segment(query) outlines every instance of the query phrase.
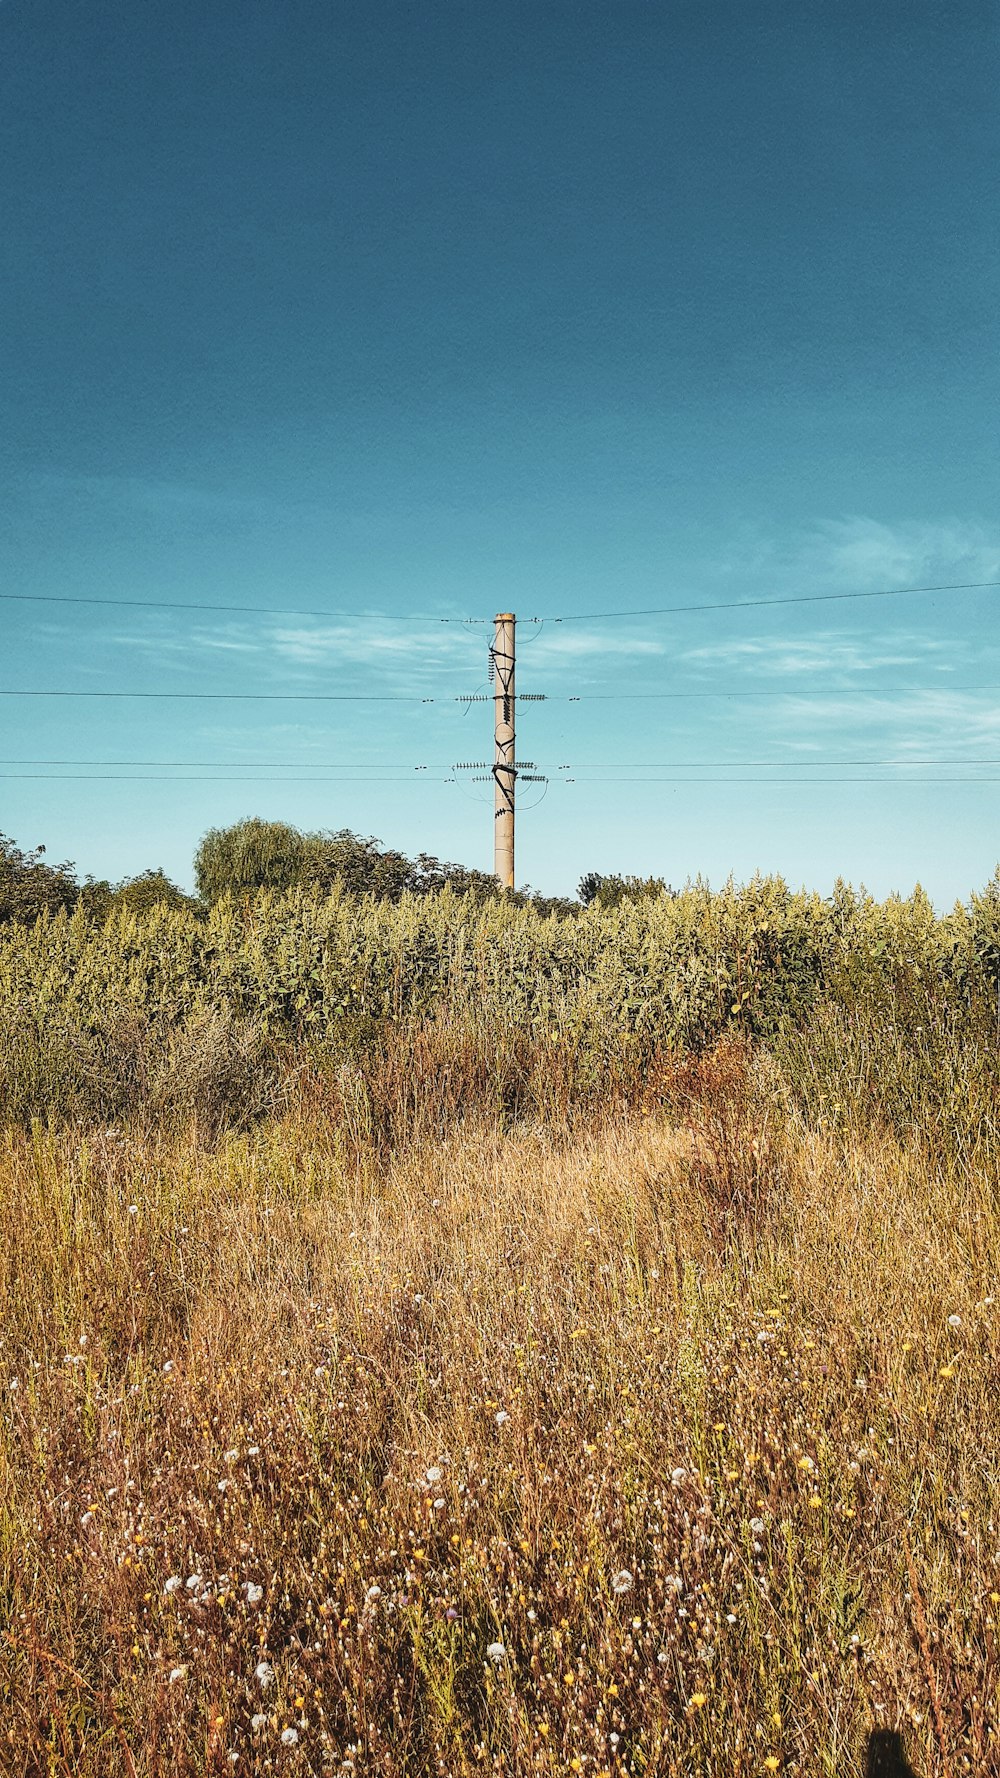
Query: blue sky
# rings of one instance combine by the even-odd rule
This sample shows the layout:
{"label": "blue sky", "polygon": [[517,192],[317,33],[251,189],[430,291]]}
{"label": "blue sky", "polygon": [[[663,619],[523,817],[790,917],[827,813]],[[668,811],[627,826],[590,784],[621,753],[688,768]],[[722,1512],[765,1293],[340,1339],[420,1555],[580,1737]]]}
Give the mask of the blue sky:
{"label": "blue sky", "polygon": [[[486,786],[446,781],[452,762],[489,756],[489,712],[449,700],[483,687],[485,628],[414,621],[413,616],[559,615],[1000,578],[997,502],[997,30],[991,5],[600,4],[414,5],[295,0],[161,9],[10,0],[0,10],[0,175],[3,185],[0,490],[2,588],[43,598],[130,599],[150,608],[4,602],[0,689],[402,694],[412,689],[435,704],[0,697],[0,830],[112,878],[159,863],[184,882],[201,831],[249,812],[374,833],[389,843],[489,866],[493,837]],[[521,627],[520,687],[553,700],[520,708],[520,750],[555,780],[519,827],[518,879],[568,892],[587,868],[721,879],[769,869],[825,890],[841,874],[883,893],[921,881],[942,904],[984,882],[1000,854],[999,592],[984,591]],[[218,762],[188,778],[322,777],[326,782],[97,782],[50,761]],[[271,606],[268,616],[170,611],[152,601]],[[309,619],[301,607],[368,615]]]}

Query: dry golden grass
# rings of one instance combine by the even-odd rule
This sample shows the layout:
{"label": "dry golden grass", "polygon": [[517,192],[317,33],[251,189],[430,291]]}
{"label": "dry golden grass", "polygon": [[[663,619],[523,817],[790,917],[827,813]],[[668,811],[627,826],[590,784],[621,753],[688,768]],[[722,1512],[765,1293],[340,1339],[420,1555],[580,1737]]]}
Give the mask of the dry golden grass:
{"label": "dry golden grass", "polygon": [[207,1148],[175,1136],[141,1141],[124,1133],[7,1135],[0,1156],[4,1438],[0,1452],[0,1586],[2,1594],[0,1769],[12,1775],[429,1774],[862,1774],[870,1731],[899,1727],[920,1774],[1000,1771],[1000,1490],[997,1485],[1000,1225],[995,1177],[938,1175],[915,1146],[800,1127],[765,1084],[706,1096],[702,1079],[680,1124],[658,1107],[501,1130],[477,1115],[375,1161],[317,1106]]}

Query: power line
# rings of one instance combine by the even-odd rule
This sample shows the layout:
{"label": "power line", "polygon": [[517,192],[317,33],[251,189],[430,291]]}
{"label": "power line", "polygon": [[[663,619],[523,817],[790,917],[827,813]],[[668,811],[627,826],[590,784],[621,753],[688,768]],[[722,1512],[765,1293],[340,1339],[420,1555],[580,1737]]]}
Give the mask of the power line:
{"label": "power line", "polygon": [[797,689],[789,686],[768,689],[716,688],[694,691],[628,691],[609,693],[586,693],[574,695],[552,694],[523,694],[540,701],[559,702],[661,700],[694,700],[698,699],[752,697],[757,698],[792,697],[801,699],[851,697],[896,697],[914,694],[992,692],[1000,690],[1000,684],[976,684],[966,685],[904,686],[887,687],[857,686]]}
{"label": "power line", "polygon": [[[410,776],[354,777],[323,778],[309,777],[244,777],[130,773],[122,774],[50,773],[18,773],[2,772],[0,781],[69,782],[223,783],[253,784],[258,783],[288,784],[292,783],[319,784],[364,783],[388,782],[411,785],[415,780]],[[455,778],[421,778],[419,782],[438,783],[452,783]]]}
{"label": "power line", "polygon": [[[0,781],[192,784],[233,783],[250,786],[257,783],[326,785],[385,782],[410,785],[415,782],[440,784],[461,782],[457,778],[396,776],[319,778],[315,777],[229,776],[203,776],[164,774],[9,773],[2,772]],[[727,775],[707,778],[681,778],[676,776],[655,778],[621,776],[580,780],[572,778],[557,778],[546,782],[592,789],[599,786],[667,784],[697,788],[710,784],[733,785],[759,784],[768,785],[891,784],[901,787],[912,785],[999,784],[997,777],[934,778],[884,777],[819,777],[767,778]]]}
{"label": "power line", "polygon": [[[156,609],[241,615],[320,618],[393,623],[403,620],[469,626],[485,625],[493,620],[487,618],[410,612],[387,613],[327,608],[267,607],[240,604],[146,599],[110,598],[76,595],[0,593],[1,601],[135,609]],[[971,583],[943,583],[931,585],[807,595],[794,595],[688,604],[656,608],[563,614],[529,621],[559,623],[695,613],[701,611],[750,609],[776,605],[807,604],[998,588],[1000,579]]]}
{"label": "power line", "polygon": [[[583,770],[649,770],[654,769],[695,770],[729,767],[736,769],[768,768],[801,769],[842,766],[862,767],[883,766],[915,767],[1000,765],[1000,756],[962,757],[942,756],[854,758],[850,757],[762,760],[677,760],[653,762],[562,762],[555,766],[546,761],[536,762],[550,771]],[[242,770],[356,772],[393,770],[421,772],[456,770],[456,765],[427,762],[416,763],[393,761],[336,763],[327,761],[269,761],[116,759],[19,759],[0,759],[0,766],[57,766],[191,769],[228,768],[233,771]]]}
{"label": "power line", "polygon": [[409,612],[388,614],[358,611],[284,607],[274,608],[251,605],[175,601],[160,599],[147,600],[66,595],[37,595],[5,592],[0,594],[0,600],[12,602],[77,605],[137,609],[164,609],[184,611],[269,616],[303,616],[328,619],[347,619],[376,622],[414,621],[446,624],[475,625],[486,623],[488,619]]}
{"label": "power line", "polygon": [[137,699],[144,700],[278,701],[323,701],[432,703],[452,701],[466,703],[464,697],[439,698],[400,694],[372,693],[354,694],[304,693],[192,692],[186,691],[160,692],[124,690],[64,689],[0,689],[0,697]]}
{"label": "power line", "polygon": [[661,783],[697,788],[711,784],[741,785],[752,784],[772,785],[891,784],[901,787],[915,785],[994,784],[1000,782],[1000,778],[990,777],[948,778],[853,777],[769,778],[727,776],[706,778],[640,778],[620,777],[579,780],[563,778],[552,780],[556,784],[579,784],[581,788],[593,789],[599,785],[614,786],[624,784],[647,785]]}
{"label": "power line", "polygon": [[[963,685],[873,687],[864,685],[842,687],[797,689],[789,686],[755,689],[739,687],[692,690],[597,692],[577,694],[537,693],[518,693],[516,702],[571,703],[597,701],[674,700],[749,697],[761,698],[888,697],[938,693],[997,692],[1000,686],[991,682]],[[350,694],[307,692],[260,693],[256,692],[148,691],[112,689],[35,689],[0,688],[0,697],[223,701],[259,702],[264,701],[356,702],[428,704],[441,703],[471,704],[493,702],[483,694],[448,694],[438,697],[374,692]]]}
{"label": "power line", "polygon": [[768,597],[620,611],[586,612],[547,617],[536,621],[558,623],[673,615],[707,611],[750,609],[762,607],[896,597],[954,591],[977,590],[1000,587],[1000,579],[973,583],[946,583],[934,585],[861,591],[849,591],[823,594]]}

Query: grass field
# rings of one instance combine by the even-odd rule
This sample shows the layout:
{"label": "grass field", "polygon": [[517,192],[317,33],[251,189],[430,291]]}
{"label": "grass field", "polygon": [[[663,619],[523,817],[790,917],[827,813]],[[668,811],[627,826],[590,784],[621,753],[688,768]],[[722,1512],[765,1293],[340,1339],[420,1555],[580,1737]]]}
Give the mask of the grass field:
{"label": "grass field", "polygon": [[197,1103],[125,1116],[12,1117],[0,1142],[3,1443],[0,1447],[0,1769],[12,1775],[377,1774],[859,1774],[873,1733],[898,1730],[920,1776],[1000,1771],[1000,1148],[991,1001],[959,1029],[933,994],[923,1003],[877,990],[864,1008],[828,994],[767,1042],[734,1027],[696,1046],[655,1048],[573,1084],[580,1034],[534,1029],[527,1052],[439,1015],[397,1025],[332,1067],[304,1049],[282,1056],[282,1089],[233,1121]]}

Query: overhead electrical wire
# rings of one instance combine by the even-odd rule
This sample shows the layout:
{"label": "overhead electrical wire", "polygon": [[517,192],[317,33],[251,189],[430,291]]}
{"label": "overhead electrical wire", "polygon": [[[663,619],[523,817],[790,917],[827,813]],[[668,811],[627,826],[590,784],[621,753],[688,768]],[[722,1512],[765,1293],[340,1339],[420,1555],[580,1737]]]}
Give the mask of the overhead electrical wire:
{"label": "overhead electrical wire", "polygon": [[[268,607],[232,603],[118,598],[77,595],[36,594],[3,592],[0,600],[7,602],[78,605],[96,607],[202,612],[233,615],[252,615],[380,622],[412,621],[475,626],[492,623],[493,618],[409,612],[386,613],[322,608]],[[995,589],[1000,586],[1000,579],[968,583],[948,583],[815,594],[784,595],[624,610],[555,614],[542,618],[530,617],[521,621],[553,624],[694,613],[704,611],[749,609],[780,605],[805,604],[898,597],[956,591]]]}
{"label": "overhead electrical wire", "polygon": [[[749,697],[760,698],[895,697],[915,694],[989,692],[1000,690],[995,682],[964,685],[944,684],[933,685],[876,687],[864,685],[799,689],[785,685],[763,689],[732,687],[680,690],[562,693],[517,693],[515,699],[518,703],[572,703],[598,701],[673,700]],[[129,699],[163,701],[209,701],[358,702],[427,704],[438,703],[493,703],[492,694],[446,694],[442,696],[421,696],[417,694],[293,692],[260,693],[254,692],[159,691],[111,689],[76,689],[0,688],[0,698],[52,698]]]}
{"label": "overhead electrical wire", "polygon": [[[374,783],[387,782],[411,785],[415,780],[410,776],[348,777],[331,778],[272,776],[243,777],[134,773],[105,773],[97,774],[75,773],[24,773],[0,772],[0,781],[69,782],[204,783],[235,783],[242,784],[271,783],[284,784],[299,783],[312,784]],[[453,778],[429,777],[418,781],[430,783],[442,783],[455,782]]]}
{"label": "overhead electrical wire", "polygon": [[[414,783],[462,783],[459,778],[397,776],[320,778],[314,777],[230,776],[127,773],[22,773],[0,772],[0,781],[123,783],[201,784],[230,783],[249,785],[260,783],[326,785],[386,782],[410,785]],[[748,785],[892,784],[901,787],[913,785],[1000,784],[998,777],[936,777],[932,778],[890,777],[752,777],[727,775],[706,778],[672,777],[653,778],[620,776],[580,779],[562,776],[548,779],[547,783],[592,789],[600,786],[670,784],[679,787],[699,788],[707,784]]]}
{"label": "overhead electrical wire", "polygon": [[955,591],[980,590],[1000,587],[1000,579],[972,583],[954,583],[803,595],[787,595],[627,610],[575,613],[530,620],[552,624],[683,614],[705,611],[751,609],[763,607],[834,602],[876,598],[887,598]]}
{"label": "overhead electrical wire", "polygon": [[384,613],[362,611],[285,607],[267,607],[252,605],[148,599],[108,598],[77,595],[45,595],[3,592],[0,601],[29,603],[62,604],[131,609],[165,609],[182,611],[286,617],[304,617],[382,622],[413,621],[465,625],[489,623],[492,619],[414,612]]}
{"label": "overhead electrical wire", "polygon": [[[654,769],[695,770],[731,767],[735,770],[762,768],[787,769],[815,769],[823,767],[927,767],[1000,765],[1000,756],[966,757],[946,756],[901,758],[896,756],[864,758],[840,757],[830,758],[751,760],[677,760],[653,762],[563,762],[556,766],[537,763],[549,771],[605,770],[612,771],[650,770]],[[353,761],[342,765],[327,761],[275,761],[111,759],[16,759],[0,759],[0,766],[110,768],[207,769],[290,771],[451,771],[458,768],[451,764],[417,763],[382,761],[369,764]]]}

